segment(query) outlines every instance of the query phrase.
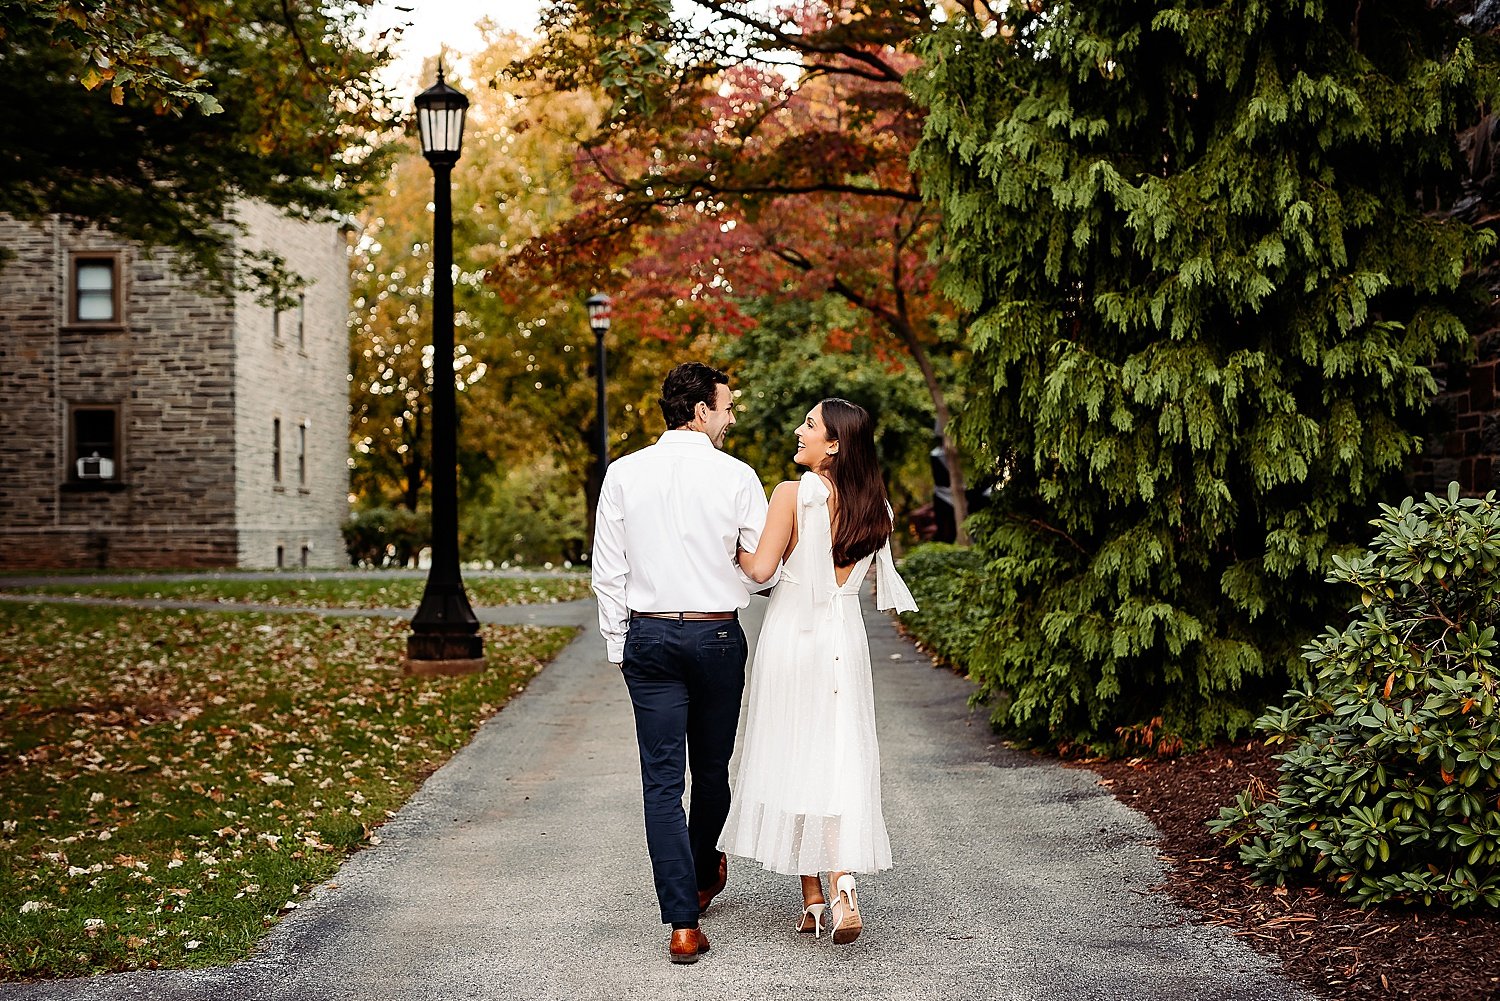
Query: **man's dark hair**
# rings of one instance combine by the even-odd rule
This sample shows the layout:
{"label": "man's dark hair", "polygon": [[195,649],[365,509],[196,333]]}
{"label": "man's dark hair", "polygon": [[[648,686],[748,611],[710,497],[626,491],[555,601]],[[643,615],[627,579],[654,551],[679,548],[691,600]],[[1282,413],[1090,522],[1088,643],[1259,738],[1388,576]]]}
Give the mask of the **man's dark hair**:
{"label": "man's dark hair", "polygon": [[716,404],[717,384],[729,384],[728,374],[698,362],[688,362],[675,367],[664,379],[659,404],[668,429],[679,429],[693,420],[696,404],[702,401],[712,410]]}

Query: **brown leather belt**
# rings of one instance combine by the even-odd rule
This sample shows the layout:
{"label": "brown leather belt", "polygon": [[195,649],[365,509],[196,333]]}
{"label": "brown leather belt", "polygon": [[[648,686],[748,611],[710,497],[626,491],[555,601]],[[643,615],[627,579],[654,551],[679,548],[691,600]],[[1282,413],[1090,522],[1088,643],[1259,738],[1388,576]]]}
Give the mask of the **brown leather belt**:
{"label": "brown leather belt", "polygon": [[685,611],[681,612],[646,612],[630,611],[630,618],[650,618],[683,621],[718,620],[730,620],[737,619],[738,611],[718,612]]}

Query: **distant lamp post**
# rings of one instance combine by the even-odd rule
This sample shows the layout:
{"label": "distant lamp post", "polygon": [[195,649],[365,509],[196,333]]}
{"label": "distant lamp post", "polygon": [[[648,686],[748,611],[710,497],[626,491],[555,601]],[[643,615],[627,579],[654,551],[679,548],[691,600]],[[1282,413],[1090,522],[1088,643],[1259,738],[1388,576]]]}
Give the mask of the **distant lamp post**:
{"label": "distant lamp post", "polygon": [[457,525],[456,414],[453,360],[454,350],[452,259],[451,171],[460,156],[468,98],[445,83],[440,64],[437,83],[415,97],[422,152],[434,171],[432,422],[432,558],[426,586],[408,638],[406,672],[418,674],[450,674],[477,671],[484,665],[478,622],[463,586],[459,563]]}
{"label": "distant lamp post", "polygon": [[611,297],[597,292],[586,300],[589,324],[596,337],[596,387],[597,405],[596,422],[598,430],[597,457],[598,480],[601,485],[609,463],[609,445],[606,412],[606,388],[605,369],[606,359],[605,336],[611,325]]}

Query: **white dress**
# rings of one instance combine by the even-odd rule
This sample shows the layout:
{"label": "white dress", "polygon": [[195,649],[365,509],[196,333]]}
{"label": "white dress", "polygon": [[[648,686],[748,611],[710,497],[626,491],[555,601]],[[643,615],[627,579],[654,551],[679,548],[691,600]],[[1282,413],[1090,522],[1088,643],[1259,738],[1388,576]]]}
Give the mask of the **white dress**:
{"label": "white dress", "polygon": [[891,867],[891,850],[881,808],[880,775],[869,648],[859,605],[859,592],[872,563],[877,567],[877,607],[911,611],[917,606],[895,570],[888,543],[877,555],[860,560],[842,586],[837,584],[833,562],[828,487],[818,475],[808,471],[799,482],[796,507],[797,541],[770,599],[750,675],[748,715],[730,813],[717,847],[722,851],[759,861],[767,869],[790,876],[833,871],[874,872]]}

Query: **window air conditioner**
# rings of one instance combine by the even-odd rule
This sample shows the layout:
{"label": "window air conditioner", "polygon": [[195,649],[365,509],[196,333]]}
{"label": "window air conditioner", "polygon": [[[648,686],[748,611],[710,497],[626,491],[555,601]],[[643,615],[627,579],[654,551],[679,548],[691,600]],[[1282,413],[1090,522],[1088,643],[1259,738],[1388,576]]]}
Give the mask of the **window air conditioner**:
{"label": "window air conditioner", "polygon": [[83,479],[113,479],[115,463],[112,459],[100,456],[96,451],[91,456],[79,458],[76,464],[78,478]]}

